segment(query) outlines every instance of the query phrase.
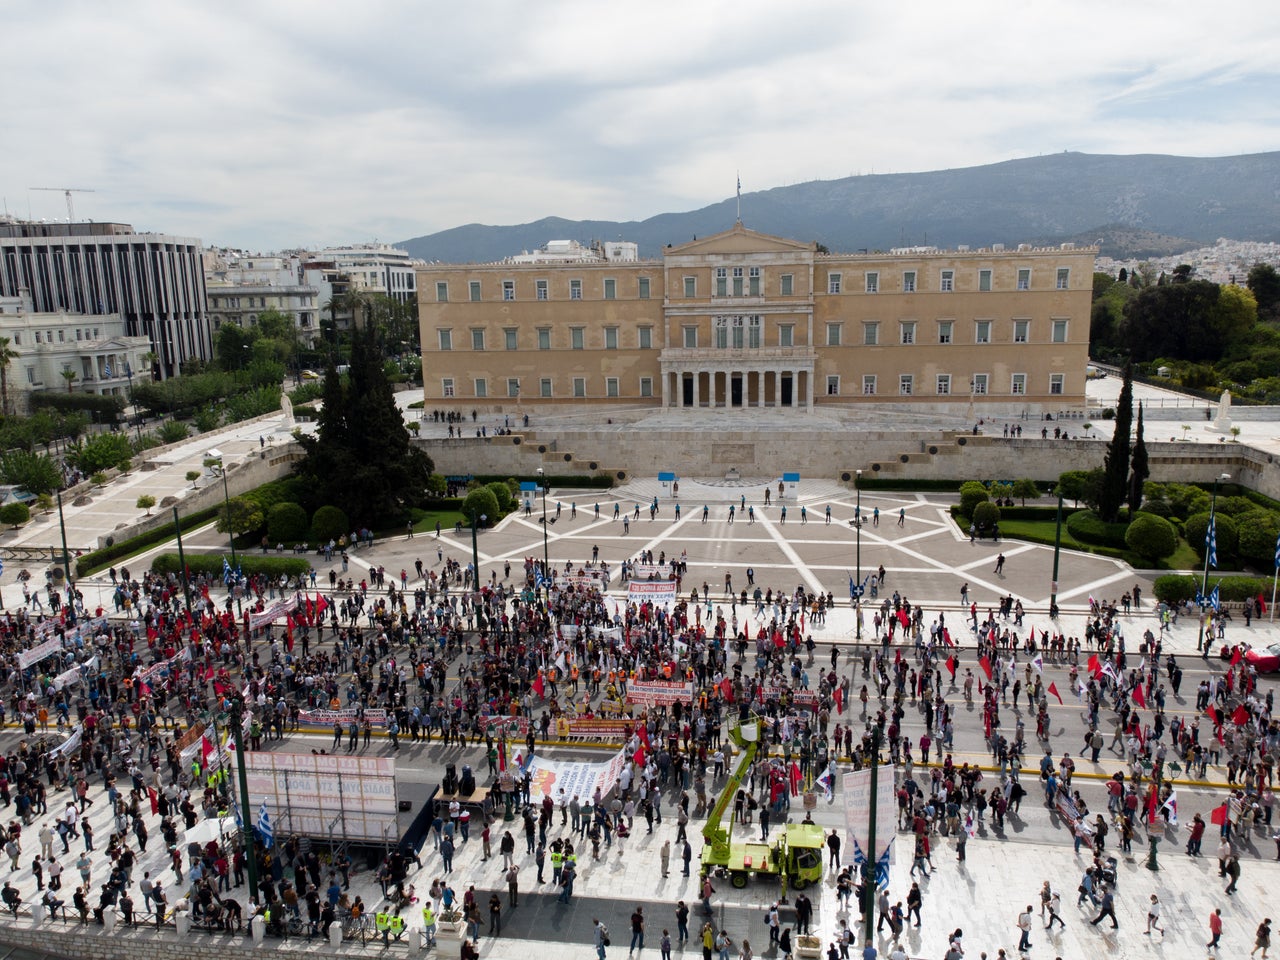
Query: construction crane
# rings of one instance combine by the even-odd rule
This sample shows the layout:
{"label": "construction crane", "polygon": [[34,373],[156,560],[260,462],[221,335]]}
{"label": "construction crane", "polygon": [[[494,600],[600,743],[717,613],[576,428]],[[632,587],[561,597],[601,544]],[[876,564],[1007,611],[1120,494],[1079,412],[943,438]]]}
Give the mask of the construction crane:
{"label": "construction crane", "polygon": [[75,218],[72,194],[76,192],[96,192],[92,189],[76,188],[63,188],[36,187],[28,189],[44,191],[62,192],[65,196],[67,206],[69,222],[74,222]]}

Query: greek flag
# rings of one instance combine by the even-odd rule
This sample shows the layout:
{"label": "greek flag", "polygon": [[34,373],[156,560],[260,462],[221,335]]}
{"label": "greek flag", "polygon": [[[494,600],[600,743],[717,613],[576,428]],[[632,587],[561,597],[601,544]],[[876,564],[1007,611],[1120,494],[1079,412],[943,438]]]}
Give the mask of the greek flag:
{"label": "greek flag", "polygon": [[1277,538],[1275,553],[1275,564],[1276,568],[1280,569],[1280,537]]}
{"label": "greek flag", "polygon": [[1216,521],[1215,517],[1211,515],[1206,533],[1206,553],[1207,563],[1216,569],[1218,560],[1216,550]]}
{"label": "greek flag", "polygon": [[1215,611],[1220,610],[1220,594],[1219,585],[1216,583],[1209,597],[1209,604]]}
{"label": "greek flag", "polygon": [[112,369],[110,363],[106,363],[104,366],[104,376],[109,379],[113,377]]}
{"label": "greek flag", "polygon": [[224,580],[224,584],[229,584],[233,575],[227,558],[224,555],[223,560],[223,564],[222,579]]}
{"label": "greek flag", "polygon": [[270,849],[272,845],[274,836],[265,799],[264,799],[260,807],[257,823],[257,832],[265,848]]}

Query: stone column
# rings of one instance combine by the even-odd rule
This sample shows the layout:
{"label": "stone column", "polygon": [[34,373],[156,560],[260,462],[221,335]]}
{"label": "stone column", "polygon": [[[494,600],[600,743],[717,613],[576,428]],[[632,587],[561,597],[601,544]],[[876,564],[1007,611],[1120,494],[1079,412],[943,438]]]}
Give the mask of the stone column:
{"label": "stone column", "polygon": [[692,371],[692,379],[693,383],[692,392],[693,408],[699,407],[700,397],[700,383],[701,371],[696,368]]}
{"label": "stone column", "polygon": [[808,371],[806,375],[807,377],[807,412],[812,413],[814,409],[815,398],[814,393],[814,381],[815,377],[813,371]]}

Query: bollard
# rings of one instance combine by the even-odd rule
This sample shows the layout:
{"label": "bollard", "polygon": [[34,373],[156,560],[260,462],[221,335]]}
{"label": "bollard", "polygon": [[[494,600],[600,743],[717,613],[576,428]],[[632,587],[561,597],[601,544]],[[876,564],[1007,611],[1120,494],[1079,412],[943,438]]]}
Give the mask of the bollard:
{"label": "bollard", "polygon": [[255,916],[252,920],[250,925],[252,937],[255,944],[262,944],[265,938],[265,919],[261,916]]}
{"label": "bollard", "polygon": [[343,939],[342,926],[341,922],[335,921],[329,924],[327,934],[331,946],[337,947],[341,945]]}
{"label": "bollard", "polygon": [[408,955],[411,957],[420,957],[424,955],[426,951],[426,940],[425,931],[415,928],[413,929],[406,929],[404,939],[408,949]]}
{"label": "bollard", "polygon": [[179,938],[185,938],[190,932],[192,925],[192,919],[190,914],[187,910],[177,911],[175,918],[175,926],[176,932]]}
{"label": "bollard", "polygon": [[116,928],[117,922],[116,908],[112,905],[107,905],[103,910],[103,923],[104,931],[110,933]]}
{"label": "bollard", "polygon": [[31,911],[32,926],[37,927],[43,924],[46,912],[44,904],[40,901],[32,902]]}

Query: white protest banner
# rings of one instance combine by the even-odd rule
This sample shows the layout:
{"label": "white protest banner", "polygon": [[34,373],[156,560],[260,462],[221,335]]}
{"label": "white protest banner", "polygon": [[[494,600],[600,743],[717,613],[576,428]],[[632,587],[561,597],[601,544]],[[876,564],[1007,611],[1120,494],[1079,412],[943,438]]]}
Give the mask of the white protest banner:
{"label": "white protest banner", "polygon": [[677,597],[675,580],[647,581],[630,580],[628,584],[628,601],[636,603],[650,602],[655,604],[674,603]]}
{"label": "white protest banner", "polygon": [[564,789],[566,797],[576,796],[583,800],[591,799],[598,787],[602,795],[608,794],[620,776],[627,760],[621,750],[606,762],[592,762],[548,759],[536,754],[528,767],[531,778],[530,796],[536,803],[544,796],[556,798],[560,790]]}
{"label": "white protest banner", "polygon": [[629,681],[627,687],[627,703],[648,706],[669,706],[678,702],[692,705],[694,690],[693,682],[686,683],[665,681]]}
{"label": "white protest banner", "polygon": [[[327,709],[307,709],[299,711],[299,720],[303,723],[332,727],[335,722],[341,723],[345,726],[358,718],[359,711],[353,707],[336,711]],[[362,716],[374,726],[385,726],[387,721],[387,711],[383,709],[365,709]]]}
{"label": "white protest banner", "polygon": [[83,736],[83,725],[79,723],[68,739],[50,751],[50,757],[56,757],[75,752],[80,748]]}
{"label": "white protest banner", "polygon": [[250,628],[255,630],[267,625],[289,612],[295,605],[292,600],[278,599],[267,606],[263,611],[250,614]]}
{"label": "white protest banner", "polygon": [[54,636],[36,646],[20,652],[18,656],[18,661],[20,668],[24,669],[45,659],[63,650],[63,638],[59,636]]}
{"label": "white protest banner", "polygon": [[[871,801],[871,769],[866,769],[844,774],[842,784],[845,813],[846,836],[852,850],[860,854],[866,850],[869,843],[869,836]],[[878,776],[877,791],[876,840],[877,862],[891,846],[896,834],[896,801],[892,766],[882,766]]]}
{"label": "white protest banner", "polygon": [[651,577],[664,579],[670,576],[669,564],[661,564],[635,563],[630,565],[630,579],[644,581]]}

